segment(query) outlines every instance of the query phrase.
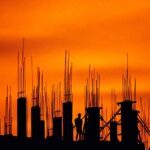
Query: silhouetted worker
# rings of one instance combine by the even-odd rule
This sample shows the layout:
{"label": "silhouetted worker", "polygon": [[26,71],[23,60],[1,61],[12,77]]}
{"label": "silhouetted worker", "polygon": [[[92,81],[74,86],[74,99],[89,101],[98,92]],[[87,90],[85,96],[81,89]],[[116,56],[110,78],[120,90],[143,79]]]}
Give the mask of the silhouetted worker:
{"label": "silhouetted worker", "polygon": [[75,120],[76,134],[76,142],[78,139],[81,140],[82,132],[82,123],[81,114],[79,113],[77,118]]}

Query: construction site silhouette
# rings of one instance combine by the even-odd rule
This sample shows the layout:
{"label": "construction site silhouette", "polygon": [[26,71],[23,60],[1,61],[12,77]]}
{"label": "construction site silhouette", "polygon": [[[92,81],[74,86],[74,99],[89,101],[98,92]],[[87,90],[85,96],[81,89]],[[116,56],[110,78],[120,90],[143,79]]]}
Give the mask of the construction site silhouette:
{"label": "construction site silhouette", "polygon": [[[62,149],[99,149],[103,150],[110,149],[118,150],[127,149],[144,150],[146,149],[140,135],[140,130],[138,124],[141,124],[149,137],[150,131],[148,127],[141,117],[139,112],[134,105],[136,104],[136,79],[135,82],[134,98],[132,98],[131,84],[128,73],[128,66],[125,76],[122,76],[123,93],[122,91],[123,99],[118,103],[115,104],[119,106],[119,110],[114,109],[109,121],[105,121],[102,111],[103,111],[103,106],[101,105],[100,92],[100,74],[95,72],[95,68],[93,71],[89,64],[89,72],[85,87],[85,115],[79,113],[76,119],[73,122],[73,108],[72,85],[72,65],[69,59],[69,54],[66,50],[65,55],[64,82],[64,99],[62,102],[61,95],[61,82],[57,86],[53,85],[52,91],[51,108],[48,104],[47,91],[47,87],[43,85],[43,74],[38,67],[37,72],[37,85],[32,85],[32,96],[31,119],[31,137],[27,137],[27,102],[25,86],[25,62],[24,49],[21,55],[21,61],[20,59],[20,55],[18,52],[18,89],[17,112],[17,136],[13,136],[12,131],[12,112],[11,91],[7,86],[6,107],[6,111],[4,119],[5,124],[4,129],[4,135],[0,135],[0,149]],[[108,134],[104,136],[103,132],[107,127]],[[46,119],[44,119],[44,114],[45,112]],[[50,128],[50,123],[52,124],[52,128]],[[118,117],[119,119],[115,118]]]}

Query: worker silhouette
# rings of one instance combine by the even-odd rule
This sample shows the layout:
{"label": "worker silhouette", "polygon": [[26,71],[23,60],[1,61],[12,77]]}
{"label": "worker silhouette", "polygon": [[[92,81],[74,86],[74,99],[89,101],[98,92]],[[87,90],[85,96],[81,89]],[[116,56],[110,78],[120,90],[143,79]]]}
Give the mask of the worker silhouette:
{"label": "worker silhouette", "polygon": [[76,134],[76,141],[79,140],[80,141],[81,140],[82,132],[82,123],[81,114],[79,113],[77,118],[75,120]]}

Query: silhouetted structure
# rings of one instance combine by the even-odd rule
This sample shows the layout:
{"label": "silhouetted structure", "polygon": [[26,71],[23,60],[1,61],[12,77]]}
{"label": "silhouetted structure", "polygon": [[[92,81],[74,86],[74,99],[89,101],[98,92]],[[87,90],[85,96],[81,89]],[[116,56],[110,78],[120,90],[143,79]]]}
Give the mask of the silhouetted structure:
{"label": "silhouetted structure", "polygon": [[85,100],[85,113],[86,113],[85,117],[84,134],[84,140],[90,142],[96,142],[100,141],[100,109],[99,105],[100,97],[100,77],[99,73],[96,73],[94,68],[92,72],[91,69],[90,64],[89,66],[89,74],[86,83],[85,91],[86,89]]}
{"label": "silhouetted structure", "polygon": [[52,91],[52,110],[53,126],[53,139],[56,141],[61,141],[62,139],[62,115],[61,108],[62,110],[61,106],[62,108],[61,95],[61,83],[59,83],[57,87],[56,86],[56,90],[54,85],[53,84]]}
{"label": "silhouetted structure", "polygon": [[40,132],[40,136],[39,136],[41,140],[44,140],[45,138],[45,121],[44,120],[40,120],[40,129],[39,127]]}
{"label": "silhouetted structure", "polygon": [[[121,126],[122,142],[127,143],[137,143],[142,141],[138,140],[139,131],[138,130],[138,112],[134,106],[136,106],[136,80],[135,78],[134,91],[134,98],[132,98],[132,93],[131,78],[129,77],[128,61],[128,53],[127,56],[127,65],[126,76],[122,75],[122,88],[123,102],[118,103],[120,106],[121,104]],[[134,101],[131,100],[134,99]],[[134,107],[134,111],[133,109]]]}
{"label": "silhouetted structure", "polygon": [[40,141],[41,139],[41,132],[42,132],[41,128],[40,113],[40,107],[38,106],[33,106],[31,109],[31,135],[34,141]]}
{"label": "silhouetted structure", "polygon": [[138,127],[138,117],[139,111],[135,110],[132,110],[132,130],[133,128],[132,133],[132,139],[133,141],[131,142],[135,143],[139,143],[140,142],[141,143],[142,142],[139,136],[140,135]]}
{"label": "silhouetted structure", "polygon": [[120,103],[117,103],[121,105],[121,128],[122,138],[122,142],[129,143],[137,143],[138,141],[138,130],[137,126],[138,122],[136,121],[138,121],[137,116],[138,111],[133,111],[132,109],[132,105],[134,102],[130,100],[125,100],[127,101],[124,101]]}
{"label": "silhouetted structure", "polygon": [[[39,142],[39,141],[43,141],[45,137],[45,122],[42,117],[42,120],[41,118],[41,110],[45,109],[43,107],[44,103],[43,105],[43,98],[42,96],[42,101],[41,101],[40,100],[40,81],[41,77],[40,74],[40,70],[41,69],[37,68],[37,85],[36,89],[32,89],[32,95],[33,93],[32,101],[31,116],[31,135],[33,140]],[[41,106],[40,108],[40,102],[41,102]],[[42,116],[43,118],[43,113]]]}
{"label": "silhouetted structure", "polygon": [[27,116],[25,115],[27,114],[26,109],[27,109],[26,106],[26,98],[24,97],[20,97],[19,99],[18,97],[17,104],[17,133],[18,137],[22,139],[25,138],[26,138],[27,134],[26,131],[27,133],[26,129],[27,127],[26,120]]}
{"label": "silhouetted structure", "polygon": [[110,142],[116,143],[117,141],[118,143],[117,134],[117,122],[115,121],[111,121],[110,124]]}
{"label": "silhouetted structure", "polygon": [[86,114],[85,121],[86,125],[84,130],[85,130],[84,140],[88,142],[99,142],[100,140],[100,116],[99,118],[100,114],[100,108],[98,107],[90,107],[86,109]]}
{"label": "silhouetted structure", "polygon": [[[21,56],[20,55],[18,51],[18,91],[17,108],[17,134],[18,136],[21,140],[26,138],[27,136],[27,104],[26,100],[27,102],[25,95],[26,90],[25,87],[25,64],[24,47],[24,38],[23,41],[23,45],[21,53]],[[20,57],[21,57],[21,61],[20,62]]]}
{"label": "silhouetted structure", "polygon": [[40,102],[40,126],[39,131],[40,129],[40,136],[41,140],[44,140],[45,136],[45,128],[44,113],[44,92],[43,85],[44,87],[43,83],[44,85],[43,81],[44,83],[43,75],[43,71],[41,74],[41,92],[40,90],[41,94],[41,98],[39,104]]}
{"label": "silhouetted structure", "polygon": [[73,131],[72,116],[72,102],[67,102],[63,103],[63,136],[64,134],[63,139],[66,141],[73,141]]}
{"label": "silhouetted structure", "polygon": [[70,67],[69,56],[69,52],[68,55],[68,59],[67,56],[67,50],[65,53],[65,64],[64,81],[64,95],[63,112],[63,139],[66,141],[73,141],[73,132],[72,115],[72,63]]}
{"label": "silhouetted structure", "polygon": [[53,137],[55,141],[61,141],[62,139],[62,117],[54,117],[53,120]]}

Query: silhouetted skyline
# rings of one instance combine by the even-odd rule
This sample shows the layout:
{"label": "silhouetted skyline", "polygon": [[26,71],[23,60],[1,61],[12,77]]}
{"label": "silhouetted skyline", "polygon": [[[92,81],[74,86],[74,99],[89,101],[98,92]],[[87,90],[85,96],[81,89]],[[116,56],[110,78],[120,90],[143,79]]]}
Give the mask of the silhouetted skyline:
{"label": "silhouetted skyline", "polygon": [[[17,114],[17,137],[14,137],[12,133],[12,119],[13,117],[11,112],[12,110],[12,103],[11,88],[9,94],[7,86],[6,105],[4,120],[4,136],[1,136],[1,139],[4,140],[4,145],[10,142],[13,144],[15,143],[19,145],[21,141],[24,144],[28,144],[30,141],[34,147],[34,143],[45,143],[48,139],[48,144],[53,145],[51,142],[56,142],[73,143],[75,134],[74,129],[76,127],[76,134],[78,134],[78,126],[77,119],[75,119],[75,127],[73,124],[73,95],[72,86],[73,88],[72,79],[72,62],[70,66],[70,53],[65,50],[64,70],[64,95],[65,96],[61,97],[61,84],[55,87],[53,84],[51,96],[48,100],[47,93],[47,86],[44,82],[43,72],[41,72],[40,68],[37,68],[37,78],[36,85],[34,85],[33,80],[33,72],[32,75],[32,104],[31,108],[28,107],[26,95],[26,67],[24,51],[24,38],[23,41],[23,48],[21,52],[22,53],[18,52],[18,85]],[[148,147],[148,145],[143,143],[146,137],[150,136],[149,121],[147,126],[147,119],[140,116],[140,111],[137,110],[136,103],[136,78],[135,80],[133,89],[131,78],[129,72],[128,57],[127,53],[127,64],[126,71],[124,75],[122,75],[122,100],[116,104],[116,97],[115,90],[112,94],[112,106],[110,111],[112,112],[109,118],[106,117],[102,114],[106,113],[103,106],[104,102],[101,96],[101,80],[100,75],[95,69],[91,69],[91,66],[89,65],[88,77],[86,81],[85,92],[85,113],[81,120],[81,114],[80,115],[79,118],[83,123],[80,128],[80,139],[76,138],[76,142],[78,141],[86,144],[89,143],[99,143],[101,147],[105,148],[108,147],[101,144],[107,142],[107,144],[113,147],[114,146],[118,149],[124,145],[126,147],[130,147],[130,143],[135,148],[143,150],[145,149],[144,146]],[[28,137],[27,132],[28,126],[27,120],[29,114],[31,117],[31,138]],[[113,108],[118,104],[120,108],[117,110]],[[31,69],[33,69],[32,62],[31,58]],[[30,113],[28,114],[28,110],[31,109]],[[50,124],[52,125],[50,129]],[[144,134],[145,136],[141,135]],[[148,144],[148,137],[147,142]]]}

